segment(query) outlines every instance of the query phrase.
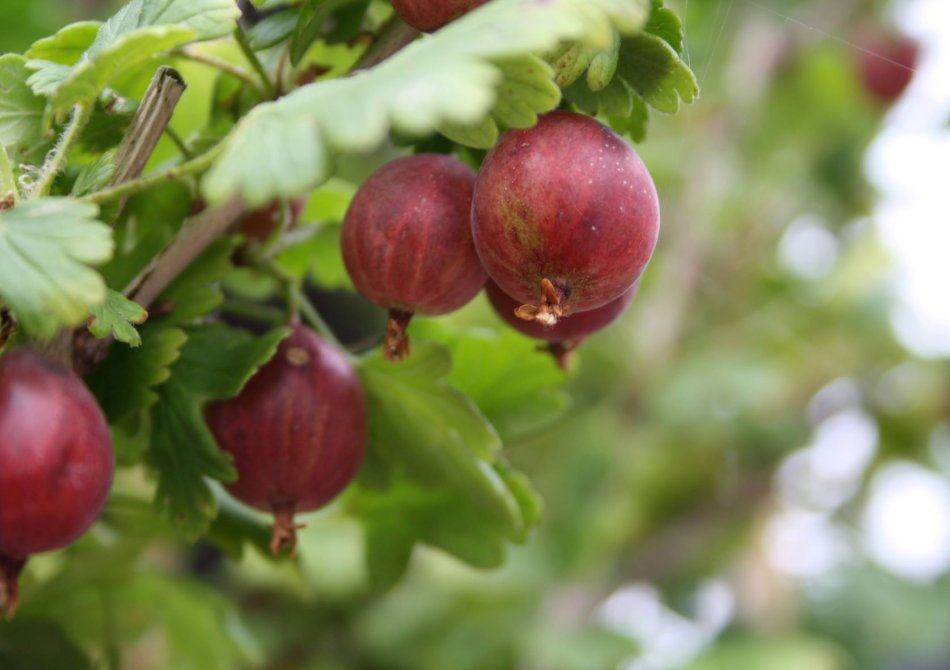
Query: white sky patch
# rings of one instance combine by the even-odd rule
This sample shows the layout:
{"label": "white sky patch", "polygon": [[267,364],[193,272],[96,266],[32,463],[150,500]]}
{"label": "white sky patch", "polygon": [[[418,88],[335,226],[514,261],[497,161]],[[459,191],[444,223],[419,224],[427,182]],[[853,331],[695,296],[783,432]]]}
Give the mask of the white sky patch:
{"label": "white sky patch", "polygon": [[763,535],[764,551],[770,563],[781,572],[796,578],[820,578],[837,568],[849,558],[851,554],[846,536],[841,528],[835,525],[826,513],[790,508],[776,513],[769,519]]}
{"label": "white sky patch", "polygon": [[688,664],[713,642],[732,620],[735,609],[735,596],[727,583],[721,580],[709,580],[700,585],[693,597],[692,616],[685,616],[665,606],[659,591],[654,585],[647,583],[631,583],[615,591],[600,607],[598,617],[604,625],[620,634],[629,636],[639,644],[642,653],[620,664],[621,670],[672,670]]}
{"label": "white sky patch", "polygon": [[895,462],[884,467],[875,477],[871,487],[870,498],[864,512],[861,526],[868,555],[886,569],[906,579],[922,582],[930,582],[944,574],[950,567],[950,486],[945,478],[918,465],[908,462]]}
{"label": "white sky patch", "polygon": [[779,499],[788,507],[815,510],[833,511],[850,499],[858,492],[865,473],[877,450],[878,438],[878,427],[872,416],[858,409],[847,409],[828,417],[817,426],[811,445],[793,453],[784,459],[777,471],[776,484]]}
{"label": "white sky patch", "polygon": [[866,167],[869,178],[880,191],[881,199],[875,216],[878,228],[896,263],[896,286],[899,304],[892,314],[895,331],[905,346],[921,356],[950,356],[950,265],[947,256],[950,251],[950,201],[947,196],[950,173],[950,68],[950,3],[945,0],[917,0],[908,4],[897,17],[902,26],[924,44],[916,74],[904,96],[892,109],[882,130],[867,152]]}
{"label": "white sky patch", "polygon": [[804,279],[822,279],[833,269],[838,256],[838,241],[834,234],[829,230],[822,219],[815,215],[806,214],[795,219],[786,230],[779,245],[778,251],[780,263],[793,274]]}

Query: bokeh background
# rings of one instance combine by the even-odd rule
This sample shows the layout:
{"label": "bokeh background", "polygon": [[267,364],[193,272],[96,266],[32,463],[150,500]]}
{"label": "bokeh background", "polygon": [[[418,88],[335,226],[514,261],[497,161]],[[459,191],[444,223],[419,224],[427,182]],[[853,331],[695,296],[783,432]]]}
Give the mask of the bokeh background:
{"label": "bokeh background", "polygon": [[[659,186],[663,210],[662,238],[636,301],[622,320],[584,345],[567,385],[572,407],[558,421],[507,447],[511,462],[530,474],[546,501],[543,521],[529,544],[511,551],[505,568],[482,573],[433,551],[418,550],[406,581],[384,596],[366,591],[360,530],[334,508],[310,517],[298,570],[248,552],[240,563],[225,559],[211,546],[187,547],[170,541],[140,560],[147,577],[109,596],[140,605],[151,614],[134,621],[110,621],[97,596],[56,616],[66,633],[0,638],[0,646],[84,646],[102,667],[435,670],[846,670],[945,670],[950,667],[950,269],[950,5],[944,0],[885,2],[796,0],[681,0],[667,3],[685,19],[689,60],[702,85],[702,98],[675,117],[655,116],[640,152]],[[0,2],[0,51],[18,51],[71,21],[107,17],[120,3],[91,0]],[[912,83],[893,105],[876,100],[861,82],[859,62],[888,56],[861,37],[883,25],[913,37],[921,46]],[[504,328],[481,297],[451,321]],[[39,560],[38,574],[57,565]]]}

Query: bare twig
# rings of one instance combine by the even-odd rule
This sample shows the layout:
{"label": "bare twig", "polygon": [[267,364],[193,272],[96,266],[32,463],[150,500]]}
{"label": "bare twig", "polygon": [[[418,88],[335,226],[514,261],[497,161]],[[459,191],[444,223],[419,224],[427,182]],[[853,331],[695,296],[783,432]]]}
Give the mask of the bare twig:
{"label": "bare twig", "polygon": [[126,291],[127,295],[143,306],[149,306],[176,277],[213,242],[229,230],[246,210],[244,203],[239,199],[234,199],[220,206],[207,209],[198,215],[186,221],[179,233],[169,246],[155,260]]}
{"label": "bare twig", "polygon": [[[193,218],[186,220],[178,235],[164,251],[152,261],[124,291],[125,295],[147,309],[184,269],[188,267],[211,243],[228,232],[246,210],[242,201],[235,199],[221,206],[207,209]],[[115,341],[111,336],[99,339],[95,338],[87,329],[77,329],[71,343],[73,347],[72,363],[75,370],[82,375],[92,370],[103,360],[108,349]]]}
{"label": "bare twig", "polygon": [[114,161],[116,169],[110,184],[115,185],[135,179],[139,177],[173,114],[174,110],[186,87],[185,83],[178,71],[163,65],[156,72],[132,120],[130,128],[117,150]]}

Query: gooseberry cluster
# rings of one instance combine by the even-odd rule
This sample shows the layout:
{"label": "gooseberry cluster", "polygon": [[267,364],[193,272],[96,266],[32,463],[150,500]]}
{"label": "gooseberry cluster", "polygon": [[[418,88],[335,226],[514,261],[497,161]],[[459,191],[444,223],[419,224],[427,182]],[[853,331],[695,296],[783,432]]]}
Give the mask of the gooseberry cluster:
{"label": "gooseberry cluster", "polygon": [[529,336],[551,343],[549,348],[560,360],[584,338],[613,321],[632,300],[638,281],[655,248],[659,230],[658,198],[652,179],[636,152],[616,133],[588,116],[559,110],[541,117],[533,128],[508,130],[485,158],[477,175],[455,158],[437,155],[419,155],[390,162],[371,176],[357,192],[343,222],[342,251],[346,267],[357,289],[368,299],[390,311],[383,353],[396,361],[410,352],[405,329],[413,313],[433,315],[454,311],[471,300],[490,278],[486,291],[493,306],[509,324]]}

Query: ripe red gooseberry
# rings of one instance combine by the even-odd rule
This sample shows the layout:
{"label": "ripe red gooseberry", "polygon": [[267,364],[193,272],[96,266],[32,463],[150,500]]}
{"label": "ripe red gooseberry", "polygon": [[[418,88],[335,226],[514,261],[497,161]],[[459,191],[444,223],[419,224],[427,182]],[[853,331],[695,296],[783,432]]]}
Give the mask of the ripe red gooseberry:
{"label": "ripe red gooseberry", "polygon": [[650,174],[634,150],[613,131],[588,116],[559,110],[541,117],[534,128],[507,131],[484,160],[476,182],[472,214],[472,226],[476,250],[489,276],[504,292],[521,303],[518,317],[553,326],[562,316],[597,309],[624,294],[640,276],[651,257],[658,237],[660,220],[657,194]]}

